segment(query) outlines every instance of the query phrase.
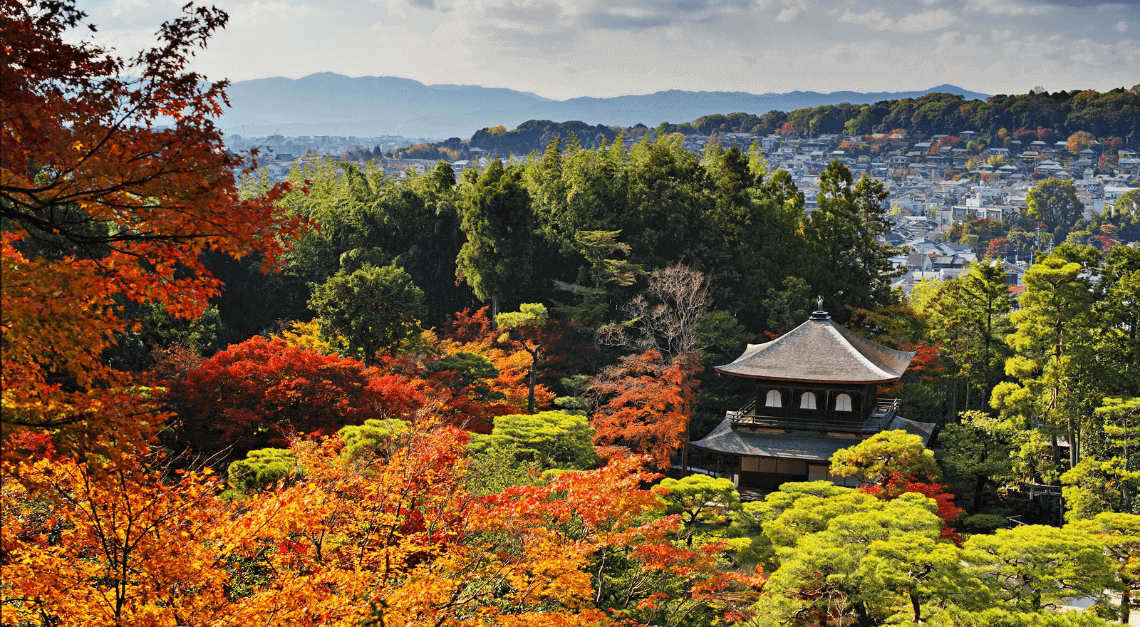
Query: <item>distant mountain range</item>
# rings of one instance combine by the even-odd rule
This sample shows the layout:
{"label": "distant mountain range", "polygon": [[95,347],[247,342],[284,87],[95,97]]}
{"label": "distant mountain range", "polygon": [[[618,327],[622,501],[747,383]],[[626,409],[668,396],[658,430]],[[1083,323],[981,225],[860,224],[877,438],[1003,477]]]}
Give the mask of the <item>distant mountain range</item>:
{"label": "distant mountain range", "polygon": [[791,111],[800,108],[843,103],[863,104],[892,99],[915,98],[934,92],[960,94],[969,100],[989,98],[987,94],[972,92],[947,84],[922,91],[865,93],[846,91],[827,93],[797,91],[781,94],[772,93],[663,91],[650,94],[602,98],[582,97],[559,101],[509,89],[464,85],[426,85],[413,80],[394,77],[349,77],[332,73],[317,73],[299,79],[271,78],[234,82],[227,91],[232,105],[219,122],[226,133],[259,136],[275,133],[286,135],[353,135],[363,137],[394,135],[443,139],[452,136],[468,139],[476,130],[501,124],[510,129],[527,120],[542,119],[558,121],[579,120],[591,124],[630,126],[640,123],[652,127],[664,122],[683,123],[707,114],[741,112],[760,115],[771,110]]}

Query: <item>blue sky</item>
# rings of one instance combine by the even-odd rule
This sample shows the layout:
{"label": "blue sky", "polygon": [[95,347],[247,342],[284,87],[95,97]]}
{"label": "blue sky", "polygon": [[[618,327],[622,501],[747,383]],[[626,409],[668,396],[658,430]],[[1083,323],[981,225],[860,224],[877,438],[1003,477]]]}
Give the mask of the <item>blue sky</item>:
{"label": "blue sky", "polygon": [[[640,94],[669,89],[743,91],[757,93],[811,90],[893,91],[923,89],[945,83],[987,93],[1024,93],[1040,84],[1049,90],[1130,87],[1140,82],[1140,0],[1108,3],[1091,0],[887,0],[883,1],[785,0],[288,0],[214,1],[231,15],[230,25],[195,59],[194,67],[213,79],[240,80],[273,76],[298,77],[323,70],[349,75],[399,76],[427,83],[473,84],[529,91],[551,98]],[[80,0],[80,6],[99,28],[98,40],[127,54],[150,42],[159,23],[178,14],[183,0]]]}

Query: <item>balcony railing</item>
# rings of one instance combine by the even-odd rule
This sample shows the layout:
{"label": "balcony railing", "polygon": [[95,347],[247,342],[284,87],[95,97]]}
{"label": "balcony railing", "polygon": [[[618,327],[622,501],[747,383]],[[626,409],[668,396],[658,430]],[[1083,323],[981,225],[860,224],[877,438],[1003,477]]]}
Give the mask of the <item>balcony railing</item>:
{"label": "balcony railing", "polygon": [[857,414],[824,410],[796,410],[801,415],[791,416],[772,416],[764,415],[764,407],[757,411],[755,400],[751,401],[739,410],[726,412],[734,429],[756,429],[761,428],[815,431],[835,431],[866,434],[881,431],[897,414],[899,406],[899,399],[879,399],[866,420],[860,421]]}

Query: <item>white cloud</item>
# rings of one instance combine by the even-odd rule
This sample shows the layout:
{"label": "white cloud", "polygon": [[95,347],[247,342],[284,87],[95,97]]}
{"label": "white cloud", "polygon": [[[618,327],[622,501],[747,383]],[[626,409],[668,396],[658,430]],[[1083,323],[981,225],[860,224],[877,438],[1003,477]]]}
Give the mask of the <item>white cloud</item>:
{"label": "white cloud", "polygon": [[[531,91],[547,97],[608,96],[672,89],[745,91],[757,93],[805,90],[891,91],[921,89],[946,82],[989,93],[1022,93],[1036,84],[1103,89],[1135,83],[1136,41],[1120,46],[1135,21],[1133,4],[1103,5],[1094,10],[1077,0],[1044,4],[1044,0],[921,0],[907,4],[865,0],[742,0],[312,0],[230,0],[231,23],[193,61],[195,69],[211,77],[236,80],[279,75],[298,77],[324,70],[343,74],[408,77],[426,83],[478,84]],[[153,43],[158,24],[179,14],[182,0],[82,0],[98,29],[97,41],[116,46],[124,55]]]}
{"label": "white cloud", "polygon": [[839,17],[838,22],[864,25],[874,30],[888,30],[902,32],[924,32],[943,29],[953,24],[958,19],[954,14],[946,10],[927,11],[917,14],[909,14],[897,20],[887,16],[883,11],[872,11],[860,14],[854,13],[848,9]]}
{"label": "white cloud", "polygon": [[983,11],[992,15],[1019,16],[1035,16],[1053,12],[1055,8],[1038,4],[1034,5],[1002,0],[970,0],[967,4],[967,10],[976,12]]}
{"label": "white cloud", "polygon": [[798,7],[790,7],[781,11],[779,15],[776,18],[777,21],[782,22],[789,22],[799,14],[800,10]]}

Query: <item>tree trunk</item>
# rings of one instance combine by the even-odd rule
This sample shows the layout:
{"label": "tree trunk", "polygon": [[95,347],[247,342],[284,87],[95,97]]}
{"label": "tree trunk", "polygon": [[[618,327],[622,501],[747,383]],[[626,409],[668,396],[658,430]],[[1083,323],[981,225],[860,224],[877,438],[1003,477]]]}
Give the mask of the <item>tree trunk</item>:
{"label": "tree trunk", "polygon": [[1130,609],[1131,605],[1130,594],[1130,590],[1131,580],[1123,580],[1124,588],[1121,594],[1121,599],[1119,611],[1119,617],[1122,624],[1128,625],[1130,620]]}
{"label": "tree trunk", "polygon": [[1075,468],[1078,462],[1078,443],[1076,439],[1072,418],[1068,416],[1067,421],[1067,430],[1068,434],[1070,451],[1069,455],[1070,459],[1070,468]]}
{"label": "tree trunk", "polygon": [[919,597],[915,588],[912,588],[909,592],[913,615],[913,622],[921,624],[922,620],[921,611],[921,605]]}
{"label": "tree trunk", "polygon": [[537,368],[538,358],[537,354],[532,354],[532,362],[529,374],[528,407],[528,411],[531,415],[535,413],[535,393],[537,374]]}

